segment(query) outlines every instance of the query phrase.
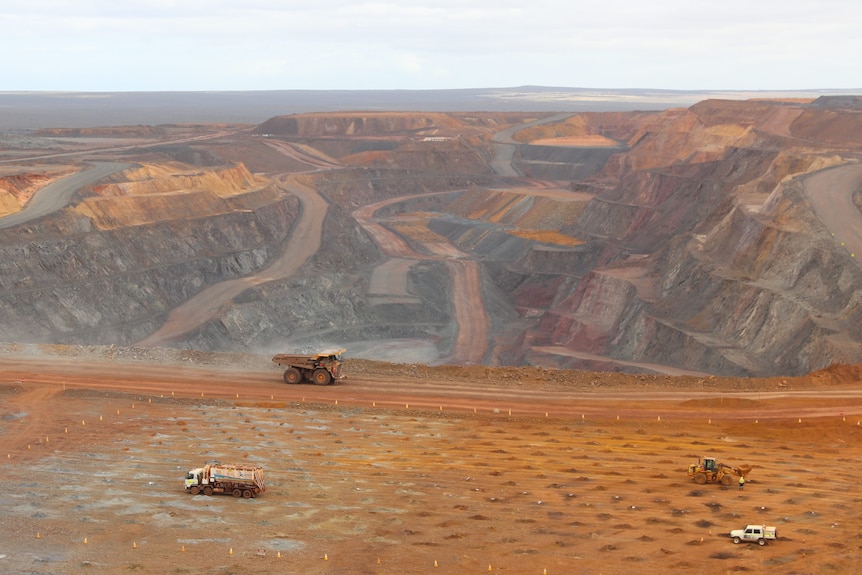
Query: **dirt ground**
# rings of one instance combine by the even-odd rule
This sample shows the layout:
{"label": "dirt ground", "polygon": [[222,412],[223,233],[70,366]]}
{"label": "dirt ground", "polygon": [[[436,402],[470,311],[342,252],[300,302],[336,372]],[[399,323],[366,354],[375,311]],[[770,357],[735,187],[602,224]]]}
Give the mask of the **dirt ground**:
{"label": "dirt ground", "polygon": [[[276,367],[184,360],[65,358],[0,353],[0,428],[5,498],[1,508],[0,573],[385,574],[422,573],[607,574],[699,572],[714,573],[862,573],[862,525],[857,469],[862,460],[862,388],[855,367],[793,380],[749,381],[470,368],[436,368],[356,362],[346,382],[327,387],[285,385]],[[213,461],[262,464],[269,489],[257,499],[186,494],[182,482],[187,469]],[[744,490],[691,483],[686,467],[705,454],[732,465],[754,465]],[[776,525],[780,539],[765,547],[732,544],[726,533],[750,523]]]}

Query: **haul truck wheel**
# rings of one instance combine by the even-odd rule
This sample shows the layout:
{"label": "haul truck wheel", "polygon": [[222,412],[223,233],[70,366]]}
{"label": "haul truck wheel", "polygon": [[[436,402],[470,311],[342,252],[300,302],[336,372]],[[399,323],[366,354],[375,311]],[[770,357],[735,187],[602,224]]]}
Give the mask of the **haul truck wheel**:
{"label": "haul truck wheel", "polygon": [[210,486],[205,486],[203,490],[204,495],[209,496],[211,496],[213,493],[213,488]]}
{"label": "haul truck wheel", "polygon": [[292,367],[287,369],[284,373],[284,381],[289,384],[297,384],[302,381],[303,377],[300,371],[296,367]]}
{"label": "haul truck wheel", "polygon": [[248,489],[247,489],[242,492],[243,497],[247,499],[252,497],[252,491]]}
{"label": "haul truck wheel", "polygon": [[331,381],[331,374],[325,369],[319,368],[313,371],[313,380],[315,384],[320,385],[328,385]]}
{"label": "haul truck wheel", "polygon": [[190,489],[190,493],[193,495],[198,495],[200,492],[200,488],[197,486],[192,486]]}
{"label": "haul truck wheel", "polygon": [[239,498],[238,497],[242,496],[242,490],[238,489],[240,488],[235,488],[232,492],[233,497]]}

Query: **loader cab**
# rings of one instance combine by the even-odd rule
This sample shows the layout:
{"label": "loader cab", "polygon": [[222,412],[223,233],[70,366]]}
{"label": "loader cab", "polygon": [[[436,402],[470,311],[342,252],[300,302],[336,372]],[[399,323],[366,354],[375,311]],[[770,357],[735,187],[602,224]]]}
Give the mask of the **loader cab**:
{"label": "loader cab", "polygon": [[703,460],[702,469],[706,471],[717,472],[717,464],[715,458],[711,458],[705,457]]}

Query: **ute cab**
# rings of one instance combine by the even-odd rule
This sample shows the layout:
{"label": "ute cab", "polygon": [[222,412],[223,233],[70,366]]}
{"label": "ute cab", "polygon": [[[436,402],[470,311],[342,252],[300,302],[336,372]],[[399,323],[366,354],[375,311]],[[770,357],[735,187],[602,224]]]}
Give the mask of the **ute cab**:
{"label": "ute cab", "polygon": [[768,541],[773,541],[777,539],[777,530],[775,526],[757,525],[748,525],[743,529],[734,530],[730,532],[730,536],[734,544],[745,542],[754,542],[761,546],[766,545]]}

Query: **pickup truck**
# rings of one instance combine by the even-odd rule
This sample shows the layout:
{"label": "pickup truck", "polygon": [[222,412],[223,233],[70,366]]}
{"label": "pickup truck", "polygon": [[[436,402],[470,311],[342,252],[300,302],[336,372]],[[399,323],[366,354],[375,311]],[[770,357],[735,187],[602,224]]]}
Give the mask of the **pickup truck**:
{"label": "pickup truck", "polygon": [[777,530],[775,526],[755,525],[749,525],[744,529],[732,530],[730,533],[733,543],[737,544],[741,542],[755,542],[761,546],[766,545],[768,541],[777,539]]}

